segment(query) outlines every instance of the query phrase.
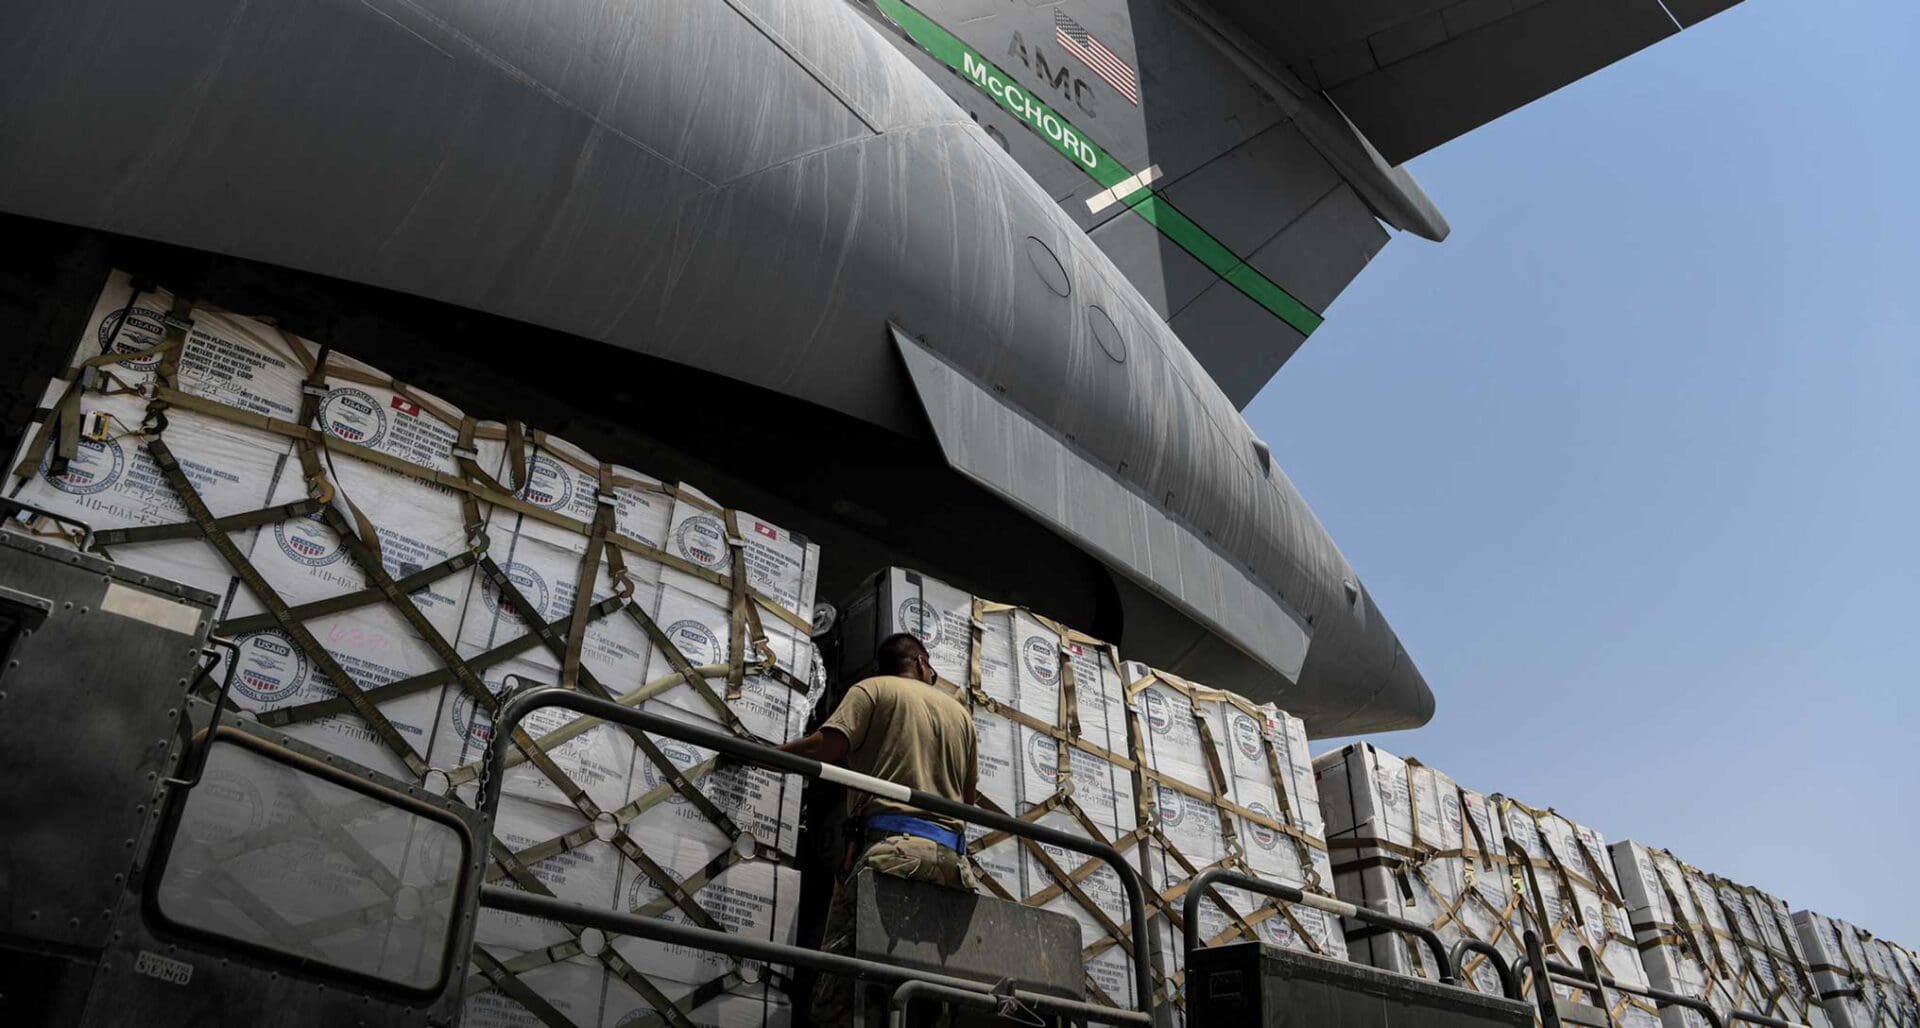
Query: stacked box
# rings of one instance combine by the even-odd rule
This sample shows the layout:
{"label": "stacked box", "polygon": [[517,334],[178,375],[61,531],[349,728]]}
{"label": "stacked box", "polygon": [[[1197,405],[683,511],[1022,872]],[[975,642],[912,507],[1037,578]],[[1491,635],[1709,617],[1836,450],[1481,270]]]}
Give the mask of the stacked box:
{"label": "stacked box", "polygon": [[[1548,957],[1578,966],[1580,948],[1589,947],[1602,970],[1616,981],[1641,989],[1649,985],[1633,936],[1629,914],[1604,838],[1595,830],[1571,820],[1549,808],[1536,808],[1498,793],[1493,798],[1512,867],[1519,871],[1526,884],[1526,915],[1541,937]],[[1613,993],[1612,1017],[1624,1028],[1653,1028],[1661,1023],[1657,1007],[1650,1000],[1618,991]]]}
{"label": "stacked box", "polygon": [[[1431,926],[1450,947],[1467,938],[1494,945],[1514,968],[1524,963],[1523,934],[1527,927],[1524,884],[1517,888],[1500,819],[1490,797],[1460,785],[1444,773],[1362,742],[1323,755],[1313,762],[1338,898]],[[1417,939],[1357,922],[1346,924],[1346,941],[1353,959],[1384,969],[1427,978],[1437,977],[1431,954]],[[1499,994],[1500,982],[1489,961],[1475,955],[1466,961],[1462,982],[1477,991]]]}
{"label": "stacked box", "polygon": [[1810,911],[1793,913],[1792,922],[1812,969],[1814,986],[1834,1028],[1861,1028],[1887,1025],[1907,1028],[1920,1024],[1920,970],[1911,953],[1845,921]]}
{"label": "stacked box", "polygon": [[[778,744],[801,734],[820,684],[810,629],[819,548],[774,524],[597,458],[562,439],[480,420],[354,360],[255,320],[183,305],[116,272],[99,300],[68,380],[53,384],[48,407],[72,397],[88,428],[107,426],[59,475],[41,452],[9,492],[102,530],[189,523],[186,501],[161,475],[142,423],[170,449],[215,518],[257,513],[228,530],[240,569],[194,525],[161,540],[106,537],[119,561],[227,596],[219,632],[236,643],[233,704],[309,743],[405,780],[449,784],[470,801],[492,730],[489,707],[508,692],[553,683],[606,695],[691,723]],[[540,771],[517,741],[494,834],[511,855],[494,859],[490,880],[570,900],[791,942],[799,879],[793,864],[801,779],[733,765],[717,770],[711,752],[547,709],[521,725],[550,763]],[[488,910],[478,924],[467,1019],[476,1024],[786,1024],[790,1015],[778,970],[581,930]]]}
{"label": "stacked box", "polygon": [[[1613,845],[1611,854],[1649,981],[1655,988],[1706,1001],[1722,1016],[1738,1010],[1825,1028],[1829,1024],[1815,994],[1810,970],[1784,903],[1767,893],[1708,874],[1677,859],[1672,853],[1627,840]],[[1703,1028],[1706,1020],[1695,1011],[1671,1006],[1660,1013],[1668,1028]]]}
{"label": "stacked box", "polygon": [[[97,302],[72,357],[68,375],[50,384],[42,407],[54,410],[70,392],[83,423],[100,431],[80,440],[77,454],[62,473],[53,473],[53,446],[42,453],[26,454],[34,429],[8,466],[7,496],[101,530],[144,528],[188,521],[188,513],[155,464],[141,435],[149,404],[139,392],[150,385],[162,360],[144,352],[161,341],[174,298],[164,291],[134,292],[127,275],[114,271]],[[200,311],[180,344],[178,386],[183,392],[252,411],[290,417],[300,395],[304,341],[288,339],[261,322],[216,311]],[[256,510],[268,504],[293,448],[288,440],[257,429],[189,411],[172,410],[169,441],[175,455],[216,518]],[[230,567],[200,539],[175,539],[107,552],[123,564],[231,599],[238,584]],[[229,533],[242,552],[250,549],[257,527]]]}
{"label": "stacked box", "polygon": [[[1132,852],[1139,838],[1131,763],[1127,758],[1127,703],[1117,657],[1109,646],[1031,612],[984,600],[916,572],[894,567],[876,576],[846,608],[847,652],[868,660],[878,639],[905,630],[923,639],[943,686],[967,704],[974,719],[979,765],[978,804]],[[1116,874],[1103,863],[1073,851],[968,827],[970,857],[983,889],[999,896],[1072,916],[1081,924],[1090,999],[1128,1008],[1134,1004],[1126,895]]]}
{"label": "stacked box", "polygon": [[[1147,879],[1155,895],[1155,933],[1162,947],[1160,967],[1174,987],[1176,1021],[1184,1023],[1183,901],[1193,876],[1216,867],[1332,896],[1332,878],[1304,723],[1269,704],[1256,705],[1242,697],[1201,686],[1136,662],[1126,666],[1133,749],[1147,809],[1145,841]],[[1199,908],[1200,934],[1206,945],[1251,939],[1340,959],[1347,957],[1345,941],[1335,924],[1319,911],[1235,888],[1219,887]]]}

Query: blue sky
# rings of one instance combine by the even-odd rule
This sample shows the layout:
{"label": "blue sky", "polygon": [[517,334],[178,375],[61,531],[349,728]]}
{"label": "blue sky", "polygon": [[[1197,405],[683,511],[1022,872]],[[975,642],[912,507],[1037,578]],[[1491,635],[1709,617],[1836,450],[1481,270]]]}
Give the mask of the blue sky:
{"label": "blue sky", "polygon": [[1435,690],[1439,711],[1430,726],[1373,740],[1447,771],[1468,786],[1554,807],[1616,839],[1632,838],[1916,947],[1920,940],[1920,612],[1920,114],[1920,5],[1907,0],[1754,0],[1414,161],[1411,168],[1454,225],[1445,244],[1399,236],[1331,309],[1328,321],[1246,412],[1362,576]]}

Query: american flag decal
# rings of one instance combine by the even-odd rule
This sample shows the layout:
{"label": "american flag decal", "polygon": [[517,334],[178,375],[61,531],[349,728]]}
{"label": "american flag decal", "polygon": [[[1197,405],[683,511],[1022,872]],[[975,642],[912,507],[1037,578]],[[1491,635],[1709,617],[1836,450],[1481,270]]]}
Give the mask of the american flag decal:
{"label": "american flag decal", "polygon": [[1056,39],[1061,46],[1078,58],[1131,103],[1137,106],[1139,102],[1137,75],[1129,64],[1092,36],[1089,31],[1067,15],[1055,9]]}

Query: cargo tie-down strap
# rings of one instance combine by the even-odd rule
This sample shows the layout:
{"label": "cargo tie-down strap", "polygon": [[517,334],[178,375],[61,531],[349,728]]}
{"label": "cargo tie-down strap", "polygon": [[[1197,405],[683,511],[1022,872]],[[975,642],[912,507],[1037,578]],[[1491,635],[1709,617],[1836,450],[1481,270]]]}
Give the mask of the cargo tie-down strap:
{"label": "cargo tie-down strap", "polygon": [[[283,335],[285,354],[305,372],[297,416],[288,420],[184,391],[178,377],[196,308],[188,298],[173,299],[160,342],[144,349],[114,347],[141,293],[136,288],[99,355],[82,360],[28,443],[12,477],[23,484],[42,469],[58,476],[75,456],[84,433],[84,397],[136,393],[148,399],[141,426],[121,426],[112,438],[138,440],[189,520],[96,532],[93,547],[109,555],[129,547],[196,539],[206,542],[264,610],[219,623],[222,637],[273,629],[284,635],[321,675],[334,696],[258,712],[258,721],[279,729],[342,716],[356,717],[417,782],[439,774],[448,791],[478,782],[485,761],[434,769],[382,709],[395,701],[449,686],[473,702],[476,719],[491,717],[505,698],[485,686],[480,674],[520,655],[540,650],[559,667],[558,684],[634,707],[676,688],[689,688],[708,714],[736,736],[754,738],[732,707],[749,677],[806,694],[810,686],[776,665],[762,617],[772,616],[806,637],[811,624],[752,585],[735,512],[715,507],[694,492],[620,476],[610,465],[585,462],[535,430],[477,422],[400,383],[357,367],[329,365],[329,351]],[[525,728],[515,729],[510,767],[530,763],[584,820],[585,826],[516,850],[494,837],[488,878],[543,895],[553,895],[531,866],[598,840],[609,844],[661,894],[633,912],[653,916],[672,911],[702,928],[726,929],[699,901],[699,891],[739,862],[767,855],[699,786],[717,767],[717,757],[681,769],[645,732],[620,726],[661,782],[613,810],[605,809],[557,763],[552,753],[602,723],[581,716],[537,737]],[[184,411],[290,441],[308,492],[304,499],[216,517],[168,439],[171,411]],[[466,549],[397,577],[388,571],[377,528],[340,488],[334,461],[342,456],[442,488],[457,496],[465,519]],[[518,976],[581,955],[593,957],[655,1009],[632,1024],[692,1027],[693,1011],[745,980],[739,966],[672,999],[610,946],[584,944],[584,930],[567,925],[568,941],[505,959],[474,946],[469,994],[497,988],[554,1028],[575,1024]],[[446,459],[454,474],[351,441],[328,429],[320,401],[338,381],[380,386],[458,431]],[[336,536],[365,587],[309,602],[290,604],[243,552],[233,535],[300,519],[317,520]],[[644,560],[726,591],[730,629],[725,663],[695,665],[633,597],[627,561]],[[488,553],[488,518],[504,510],[584,538],[570,611],[551,621]],[[384,684],[362,685],[308,628],[309,620],[377,606],[395,612],[441,667]],[[666,500],[695,504],[725,522],[732,567],[713,571],[617,530],[614,490],[655,489]],[[464,657],[412,598],[431,585],[471,570],[526,627],[524,633]],[[671,798],[683,801],[729,842],[725,851],[684,878],[676,878],[625,831],[635,818]],[[617,697],[583,664],[588,627],[610,616],[625,618],[641,631],[672,672]],[[573,466],[599,485],[592,519],[575,519],[523,499],[532,453]],[[343,930],[351,917],[298,926],[281,924],[230,881],[220,886],[278,937],[306,953],[319,933]],[[498,478],[476,460],[480,442],[499,445],[506,460]],[[119,376],[124,364],[158,357],[150,379],[136,385]],[[275,844],[272,831],[225,840],[222,852]],[[604,573],[616,594],[594,601],[595,584]],[[369,881],[381,882],[377,861],[367,855]],[[305,825],[339,840],[337,826]]]}
{"label": "cargo tie-down strap", "polygon": [[[1176,939],[1185,930],[1184,900],[1193,879],[1200,873],[1218,868],[1269,880],[1274,874],[1251,863],[1236,826],[1243,822],[1289,840],[1300,876],[1285,883],[1331,898],[1330,882],[1322,881],[1315,863],[1328,847],[1300,822],[1292,790],[1267,725],[1267,713],[1237,695],[1204,687],[1171,674],[1151,669],[1127,686],[1127,718],[1130,743],[1136,754],[1148,753],[1141,698],[1151,688],[1182,697],[1205,764],[1207,781],[1203,786],[1142,762],[1135,762],[1135,802],[1141,835],[1160,849],[1170,863],[1161,882],[1147,894],[1150,906],[1166,918]],[[1235,790],[1221,761],[1219,743],[1201,705],[1223,705],[1234,709],[1264,729],[1258,732],[1260,759],[1257,770],[1270,788],[1277,808],[1272,814],[1250,808],[1235,798]],[[1272,918],[1284,919],[1292,936],[1312,954],[1324,952],[1318,937],[1303,924],[1293,905],[1277,898],[1248,896],[1256,904],[1251,912],[1243,913],[1216,888],[1211,888],[1207,896],[1224,917],[1227,926],[1204,941],[1211,947],[1238,939],[1258,940],[1260,926]],[[1158,801],[1161,789],[1199,800],[1213,811],[1220,835],[1221,858],[1204,864],[1195,861],[1166,832],[1166,814]],[[1164,994],[1183,1010],[1185,970],[1168,967],[1157,976]]]}
{"label": "cargo tie-down strap", "polygon": [[1758,890],[1704,872],[1678,859],[1669,850],[1649,850],[1648,855],[1673,922],[1650,919],[1633,925],[1643,951],[1672,946],[1667,958],[1683,968],[1691,964],[1700,982],[1697,998],[1725,1014],[1737,1009],[1805,1024],[1820,999],[1809,970],[1794,941],[1797,937],[1783,903]]}
{"label": "cargo tie-down strap", "polygon": [[[1504,849],[1490,845],[1487,836],[1493,828],[1474,816],[1476,808],[1486,817],[1489,803],[1449,780],[1444,787],[1439,774],[1412,757],[1404,759],[1403,783],[1409,809],[1410,839],[1405,846],[1384,838],[1351,837],[1329,840],[1328,847],[1335,851],[1372,850],[1376,854],[1336,864],[1335,871],[1350,871],[1379,866],[1391,873],[1405,901],[1418,906],[1417,894],[1424,894],[1438,913],[1427,925],[1445,940],[1469,939],[1491,945],[1508,957],[1510,964],[1523,976],[1530,973],[1523,960],[1522,925],[1516,918],[1525,897],[1524,886]],[[1443,789],[1450,790],[1461,814],[1461,845],[1449,846],[1428,840],[1422,836],[1421,779],[1430,783],[1437,798]],[[1387,936],[1397,939],[1415,975],[1432,979],[1440,977],[1427,948],[1416,937],[1361,923],[1347,931],[1348,942]],[[1458,970],[1466,988],[1498,987],[1498,982],[1475,975],[1488,959],[1478,952],[1469,955]],[[1436,860],[1460,862],[1460,886],[1455,896],[1429,873]],[[1506,902],[1495,905],[1477,885],[1481,874],[1507,877]],[[1477,908],[1492,926],[1485,934],[1476,932],[1465,911]]]}
{"label": "cargo tie-down strap", "polygon": [[[1562,961],[1577,965],[1579,944],[1586,944],[1601,967],[1608,968],[1616,954],[1624,951],[1636,971],[1642,966],[1634,940],[1619,931],[1626,925],[1626,906],[1615,887],[1608,865],[1583,836],[1579,827],[1552,808],[1537,809],[1511,797],[1496,795],[1495,800],[1502,824],[1511,825],[1516,815],[1526,819],[1543,856],[1535,856],[1509,836],[1507,847],[1511,863],[1524,878],[1531,898],[1527,915],[1537,928],[1544,947]],[[1616,989],[1610,1015],[1617,1025],[1631,1008],[1657,1021],[1660,1009],[1651,1000]],[[1574,860],[1568,861],[1551,841],[1557,834],[1574,842]],[[1590,911],[1579,901],[1582,890],[1597,897],[1600,909]],[[1551,894],[1540,885],[1544,876],[1556,886]],[[1557,917],[1548,900],[1557,897]],[[1610,915],[1610,911],[1619,911],[1618,919]]]}
{"label": "cargo tie-down strap", "polygon": [[[1105,643],[1021,608],[975,598],[971,608],[969,658],[966,685],[950,691],[971,709],[987,711],[1053,740],[1059,784],[1050,796],[1028,799],[1026,811],[1008,811],[984,794],[975,800],[981,807],[1036,823],[1054,813],[1065,813],[1088,838],[1121,849],[1138,841],[1138,832],[1117,835],[1100,825],[1073,795],[1072,752],[1082,752],[1132,774],[1135,762],[1083,736],[1073,648],[1095,653],[1118,671],[1117,651]],[[1057,671],[1056,720],[1048,721],[993,698],[983,686],[981,663],[988,618],[1017,613],[1039,623],[1055,636],[1052,660]],[[1132,938],[1123,918],[1107,911],[1084,887],[1089,877],[1105,868],[1102,861],[1076,853],[1062,854],[1078,863],[1065,867],[1037,841],[1019,836],[1017,844],[1051,883],[1020,896],[977,860],[981,854],[1015,836],[996,830],[971,841],[967,849],[978,882],[996,897],[1039,908],[1068,895],[1105,933],[1082,949],[1083,960],[1090,961],[1118,947],[1124,952]],[[1090,973],[1086,981],[1090,999],[1108,1005],[1128,1005],[1115,1000]]]}

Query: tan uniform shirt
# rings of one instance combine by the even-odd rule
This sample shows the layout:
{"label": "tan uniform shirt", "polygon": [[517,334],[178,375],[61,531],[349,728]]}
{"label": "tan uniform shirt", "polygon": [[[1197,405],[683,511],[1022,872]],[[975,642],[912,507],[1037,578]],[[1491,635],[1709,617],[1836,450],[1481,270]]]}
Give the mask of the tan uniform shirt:
{"label": "tan uniform shirt", "polygon": [[[846,765],[852,770],[963,803],[977,784],[977,756],[973,721],[965,706],[940,689],[911,678],[879,675],[855,684],[823,727],[844,734],[850,747]],[[921,817],[959,830],[964,827],[953,820],[870,794],[848,791],[848,811],[851,818],[895,812]]]}

